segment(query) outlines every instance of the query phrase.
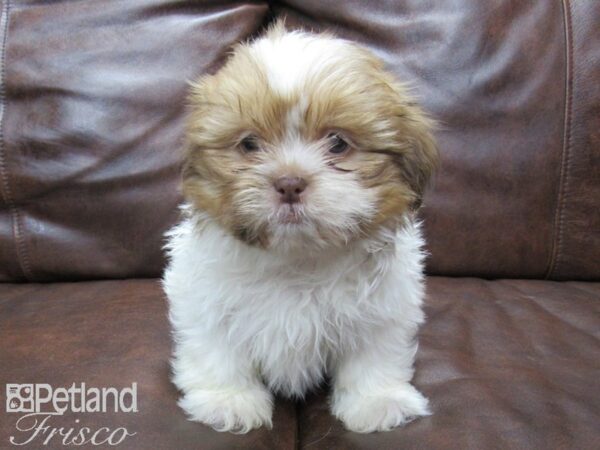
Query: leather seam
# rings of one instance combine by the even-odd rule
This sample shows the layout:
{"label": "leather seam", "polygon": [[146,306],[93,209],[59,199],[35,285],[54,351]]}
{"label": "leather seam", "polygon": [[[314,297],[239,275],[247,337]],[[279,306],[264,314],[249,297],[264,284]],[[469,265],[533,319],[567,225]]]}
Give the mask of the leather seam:
{"label": "leather seam", "polygon": [[22,230],[21,216],[12,196],[12,192],[9,180],[6,161],[6,148],[4,138],[4,126],[6,106],[6,94],[5,81],[6,49],[11,5],[10,0],[6,0],[3,6],[2,13],[2,18],[0,22],[0,32],[2,35],[0,54],[0,179],[2,187],[2,194],[7,205],[11,215],[17,260],[22,274],[25,278],[29,280],[33,279],[30,266]]}
{"label": "leather seam", "polygon": [[566,198],[569,184],[572,149],[571,129],[572,119],[573,69],[573,47],[571,13],[571,8],[569,0],[563,0],[562,3],[564,23],[565,47],[565,59],[566,67],[564,119],[563,144],[560,173],[559,190],[555,214],[554,225],[554,233],[551,257],[546,274],[545,279],[549,279],[555,274],[560,261],[563,243]]}

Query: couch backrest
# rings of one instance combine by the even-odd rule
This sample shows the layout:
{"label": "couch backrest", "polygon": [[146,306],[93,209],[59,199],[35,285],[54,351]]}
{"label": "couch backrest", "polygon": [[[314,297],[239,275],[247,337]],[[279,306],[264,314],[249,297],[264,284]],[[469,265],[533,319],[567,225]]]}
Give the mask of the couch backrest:
{"label": "couch backrest", "polygon": [[164,263],[161,250],[163,232],[177,220],[178,183],[187,81],[220,65],[230,45],[259,31],[273,16],[286,15],[290,26],[330,30],[372,48],[401,79],[411,83],[422,104],[442,124],[437,134],[443,161],[433,189],[427,196],[423,213],[430,254],[428,271],[433,274],[566,279],[600,279],[600,31],[600,2],[433,0],[323,2],[319,0],[299,0],[269,4],[258,2],[176,2],[152,0],[126,2],[85,0],[41,3],[3,2],[0,29],[2,65],[0,99],[0,280],[42,280],[158,276]]}

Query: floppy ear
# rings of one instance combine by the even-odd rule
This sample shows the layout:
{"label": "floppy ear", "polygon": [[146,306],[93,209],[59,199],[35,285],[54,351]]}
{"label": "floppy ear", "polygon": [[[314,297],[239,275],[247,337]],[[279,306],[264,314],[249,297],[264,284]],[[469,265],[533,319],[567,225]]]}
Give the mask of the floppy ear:
{"label": "floppy ear", "polygon": [[182,147],[183,151],[182,178],[182,184],[183,192],[186,197],[190,196],[191,187],[196,180],[200,177],[195,164],[195,151],[196,146],[192,141],[192,135],[203,121],[203,109],[202,105],[206,102],[206,97],[204,93],[207,76],[203,76],[194,82],[189,82],[189,90],[187,102],[187,119],[185,140]]}
{"label": "floppy ear", "polygon": [[205,150],[212,142],[210,130],[211,125],[209,112],[211,107],[210,93],[215,79],[212,75],[205,75],[190,84],[190,90],[187,101],[187,117],[185,138],[182,148],[183,152],[182,177],[182,190],[186,200],[194,202],[203,202],[202,206],[206,207],[206,203],[211,200],[206,193],[211,191],[207,188],[210,179],[214,178],[214,173],[210,165],[206,163],[207,157]]}
{"label": "floppy ear", "polygon": [[423,114],[421,110],[414,104],[408,104],[405,108],[405,113],[402,119],[400,133],[405,142],[405,149],[400,155],[399,168],[404,179],[415,195],[412,207],[414,211],[421,206],[424,193],[433,174],[439,163],[439,153],[431,131],[433,127],[433,122]]}
{"label": "floppy ear", "polygon": [[394,126],[397,132],[398,146],[393,153],[393,159],[399,170],[404,182],[411,190],[413,194],[411,209],[416,210],[421,206],[424,193],[433,174],[439,163],[439,153],[432,134],[435,124],[411,98],[402,84],[396,82],[392,79],[388,79],[387,85],[391,88],[394,103],[393,112]]}

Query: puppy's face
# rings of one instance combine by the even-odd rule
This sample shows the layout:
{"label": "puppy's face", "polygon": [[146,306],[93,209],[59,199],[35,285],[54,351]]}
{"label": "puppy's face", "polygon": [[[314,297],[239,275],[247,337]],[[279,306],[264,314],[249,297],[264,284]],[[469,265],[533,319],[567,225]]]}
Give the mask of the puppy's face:
{"label": "puppy's face", "polygon": [[207,212],[232,234],[249,244],[285,251],[340,246],[371,234],[382,226],[393,225],[403,214],[419,206],[424,188],[437,160],[437,153],[429,129],[430,123],[389,74],[383,70],[382,63],[368,52],[348,42],[325,35],[286,32],[280,24],[254,43],[238,45],[228,62],[217,74],[203,78],[193,85],[183,188],[186,198],[195,208]]}

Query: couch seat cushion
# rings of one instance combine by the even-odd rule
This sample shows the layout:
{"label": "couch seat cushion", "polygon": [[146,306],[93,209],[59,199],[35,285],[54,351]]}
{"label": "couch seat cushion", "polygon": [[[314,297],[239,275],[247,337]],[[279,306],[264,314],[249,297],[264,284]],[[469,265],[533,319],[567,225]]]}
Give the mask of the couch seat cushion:
{"label": "couch seat cushion", "polygon": [[386,433],[363,435],[347,432],[328,412],[325,391],[310,396],[298,415],[300,447],[314,449],[496,449],[585,449],[600,448],[600,283],[531,281],[527,280],[487,281],[479,279],[431,277],[428,284],[427,321],[421,332],[414,384],[430,399],[433,415],[413,422],[402,428]]}
{"label": "couch seat cushion", "polygon": [[[277,400],[273,431],[260,430],[241,436],[214,432],[205,426],[187,421],[176,404],[177,392],[168,380],[170,343],[166,304],[157,280],[134,280],[44,284],[0,284],[0,390],[8,383],[47,383],[56,388],[84,382],[89,386],[122,388],[137,382],[138,413],[67,413],[52,418],[51,427],[126,428],[137,435],[127,438],[122,447],[130,449],[226,449],[241,448],[264,449],[309,448],[313,449],[484,448],[600,448],[598,428],[600,411],[600,283],[529,281],[492,281],[429,277],[426,323],[421,332],[415,383],[430,399],[434,414],[391,432],[362,435],[346,431],[327,411],[326,388],[299,404]],[[9,437],[24,439],[26,433],[16,431],[15,424],[21,413],[6,413],[3,407],[0,411],[0,447],[9,446]],[[61,448],[56,438],[48,448]],[[40,439],[26,448],[40,448]]]}
{"label": "couch seat cushion", "polygon": [[[169,356],[171,347],[166,304],[158,280],[112,281],[44,284],[0,284],[0,388],[4,395],[6,383],[48,383],[54,388],[85,382],[87,386],[123,388],[137,382],[138,412],[69,413],[51,418],[50,426],[60,428],[88,426],[92,429],[125,427],[136,435],[128,438],[115,448],[138,449],[275,449],[295,448],[296,426],[294,404],[279,401],[276,405],[273,432],[262,429],[244,436],[216,432],[201,424],[188,421],[176,403],[177,391],[169,380]],[[11,435],[22,442],[32,433],[16,431],[16,421],[23,413],[5,413],[4,400],[0,406],[0,448],[9,448]],[[36,438],[27,448],[42,448],[43,438]],[[47,447],[61,448],[60,438],[54,437]]]}

